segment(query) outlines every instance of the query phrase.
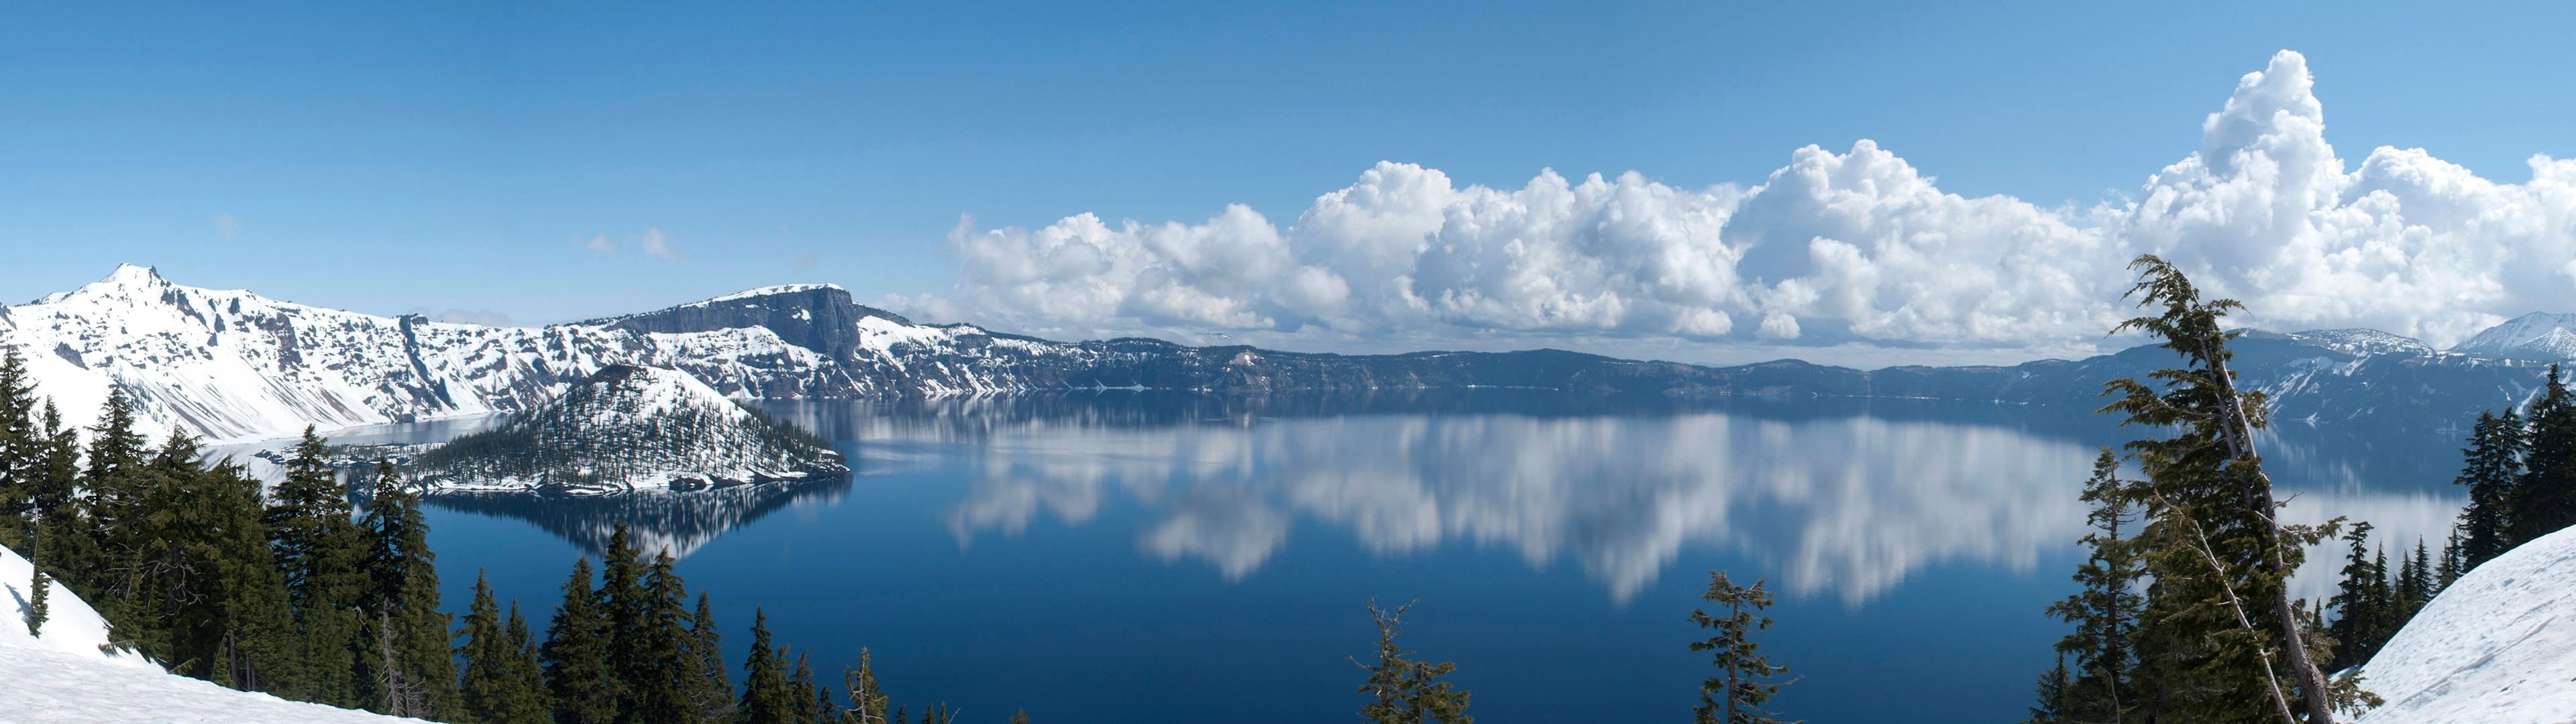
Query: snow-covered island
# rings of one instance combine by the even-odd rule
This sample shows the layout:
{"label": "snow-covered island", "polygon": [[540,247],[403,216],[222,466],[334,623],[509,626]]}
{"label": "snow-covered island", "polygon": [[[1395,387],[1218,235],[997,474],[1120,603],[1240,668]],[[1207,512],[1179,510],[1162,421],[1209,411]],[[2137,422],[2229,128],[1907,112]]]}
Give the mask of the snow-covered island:
{"label": "snow-covered island", "polygon": [[461,437],[422,454],[410,465],[409,482],[427,494],[504,492],[583,495],[643,490],[686,491],[774,482],[817,480],[849,473],[842,457],[824,439],[745,407],[685,372],[653,367],[613,364],[570,386],[563,395],[514,416],[497,428]]}

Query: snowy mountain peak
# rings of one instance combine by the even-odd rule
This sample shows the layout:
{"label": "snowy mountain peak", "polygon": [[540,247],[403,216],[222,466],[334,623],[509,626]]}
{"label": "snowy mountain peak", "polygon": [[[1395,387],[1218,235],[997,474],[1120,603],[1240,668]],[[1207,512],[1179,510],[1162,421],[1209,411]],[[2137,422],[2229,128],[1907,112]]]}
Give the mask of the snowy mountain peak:
{"label": "snowy mountain peak", "polygon": [[2511,319],[2488,329],[2453,347],[2452,351],[2483,356],[2554,361],[2576,360],[2576,313],[2556,313],[2536,312]]}

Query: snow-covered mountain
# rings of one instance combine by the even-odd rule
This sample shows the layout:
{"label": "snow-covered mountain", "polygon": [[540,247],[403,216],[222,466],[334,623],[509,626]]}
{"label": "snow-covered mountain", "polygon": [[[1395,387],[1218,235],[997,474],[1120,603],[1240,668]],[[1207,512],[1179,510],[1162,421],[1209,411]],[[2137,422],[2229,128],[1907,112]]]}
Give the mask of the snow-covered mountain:
{"label": "snow-covered mountain", "polygon": [[291,434],[309,423],[325,429],[417,419],[523,410],[561,393],[567,384],[615,363],[680,368],[728,395],[750,398],[869,397],[1012,389],[1029,374],[1015,368],[1043,358],[1083,365],[1119,354],[1112,348],[1070,346],[992,334],[973,327],[917,325],[889,312],[857,305],[838,287],[811,285],[765,288],[645,314],[536,328],[502,328],[435,322],[416,315],[385,317],[282,302],[241,290],[213,290],[173,284],[146,267],[127,265],[98,282],[0,311],[0,343],[24,354],[40,387],[76,425],[93,420],[111,385],[122,386],[157,429],[182,429],[217,440],[257,439]]}
{"label": "snow-covered mountain", "polygon": [[0,657],[0,721],[15,722],[342,722],[405,722],[416,721],[281,699],[265,694],[229,689],[207,681],[171,674],[132,651],[110,647],[107,625],[96,611],[58,582],[48,586],[48,618],[39,636],[30,636],[25,625],[34,570],[26,559],[0,546],[0,615]]}
{"label": "snow-covered mountain", "polygon": [[2451,351],[2490,357],[2556,361],[2576,361],[2576,314],[2535,312],[2512,319],[2483,331],[2454,346]]}
{"label": "snow-covered mountain", "polygon": [[2387,702],[2357,719],[2362,724],[2557,724],[2576,720],[2576,644],[2576,527],[2526,543],[2474,569],[2433,599],[2364,666],[2365,686]]}
{"label": "snow-covered mountain", "polygon": [[[313,424],[327,430],[366,424],[528,410],[611,364],[676,369],[735,399],[874,399],[1059,389],[1140,388],[1248,393],[1493,387],[1554,389],[1588,395],[1662,398],[1835,396],[2091,405],[2106,378],[2137,377],[2172,363],[2172,353],[2146,346],[2081,360],[2044,360],[2012,366],[1845,368],[1788,360],[1724,367],[1627,360],[1556,350],[1345,355],[1284,352],[1240,346],[1192,347],[1144,338],[1060,342],[996,333],[966,324],[930,325],[854,302],[848,292],[828,284],[768,287],[645,313],[536,328],[501,328],[355,313],[283,302],[240,291],[177,286],[144,267],[126,266],[97,283],[0,311],[0,343],[25,355],[42,393],[58,401],[71,424],[91,422],[111,385],[123,386],[155,429],[184,429],[220,442],[279,438]],[[2576,346],[2566,319],[2534,314],[2491,330],[2452,352],[2438,352],[2416,340],[2369,330],[2251,333],[2232,346],[2241,380],[2272,395],[2274,418],[2454,430],[2482,411],[2523,404],[2540,384],[2539,352],[2506,351]]]}
{"label": "snow-covered mountain", "polygon": [[811,434],[745,408],[690,375],[676,370],[613,364],[571,386],[565,393],[514,417],[500,427],[459,438],[414,460],[411,480],[431,492],[532,492],[582,494],[647,490],[691,490],[826,478],[850,472],[829,444]]}

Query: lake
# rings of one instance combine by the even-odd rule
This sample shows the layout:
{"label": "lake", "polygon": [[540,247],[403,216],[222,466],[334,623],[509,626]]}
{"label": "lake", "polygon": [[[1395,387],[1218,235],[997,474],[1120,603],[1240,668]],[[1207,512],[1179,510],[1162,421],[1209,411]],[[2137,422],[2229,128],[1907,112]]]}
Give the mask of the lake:
{"label": "lake", "polygon": [[[1454,661],[1480,722],[1685,721],[1709,666],[1685,644],[1704,635],[1687,620],[1713,569],[1765,580],[1780,593],[1763,649],[1802,678],[1773,701],[1786,716],[1818,722],[2017,722],[2063,628],[2040,611],[2069,592],[2084,510],[2076,495],[2098,449],[2135,436],[2083,410],[1911,401],[1601,400],[1528,389],[1252,398],[1122,391],[881,403],[766,403],[768,411],[836,440],[858,471],[846,480],[697,496],[639,495],[583,500],[447,500],[430,511],[448,605],[462,609],[478,568],[542,628],[574,557],[602,547],[615,520],[634,521],[647,545],[673,548],[690,588],[710,592],[738,669],[755,609],[830,682],[867,647],[896,703],[961,705],[966,722],[997,722],[1024,706],[1036,722],[1355,722],[1362,674],[1349,658],[1371,654],[1375,636],[1363,603],[1417,601],[1402,642],[1428,659]],[[2458,505],[2456,439],[2384,439],[2292,424],[2266,436],[2264,453],[2297,519],[2349,514],[2401,537],[2439,540]],[[2309,596],[2332,586],[2321,561],[2295,585]]]}

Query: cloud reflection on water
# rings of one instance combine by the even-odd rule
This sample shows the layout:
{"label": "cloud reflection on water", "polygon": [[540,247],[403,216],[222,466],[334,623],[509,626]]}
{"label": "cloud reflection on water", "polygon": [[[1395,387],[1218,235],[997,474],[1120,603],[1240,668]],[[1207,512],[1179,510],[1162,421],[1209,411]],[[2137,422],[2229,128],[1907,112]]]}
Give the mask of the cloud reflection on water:
{"label": "cloud reflection on water", "polygon": [[1783,421],[1704,412],[1691,414],[1552,417],[1513,415],[1381,415],[1263,419],[1256,423],[1126,427],[1030,424],[994,430],[982,442],[967,496],[951,512],[950,529],[963,546],[985,531],[1016,535],[1040,512],[1070,525],[1090,524],[1112,494],[1124,494],[1162,517],[1138,535],[1139,549],[1166,560],[1199,559],[1230,580],[1252,575],[1288,542],[1293,516],[1345,530],[1376,555],[1396,556],[1455,542],[1512,550],[1534,568],[1568,557],[1622,602],[1653,582],[1695,545],[1719,546],[1754,557],[1798,596],[1831,594],[1856,607],[1933,562],[1963,561],[2029,571],[2045,550],[2067,547],[2079,533],[2083,510],[2072,493],[2089,470],[2092,448],[1995,427],[1861,417]]}

